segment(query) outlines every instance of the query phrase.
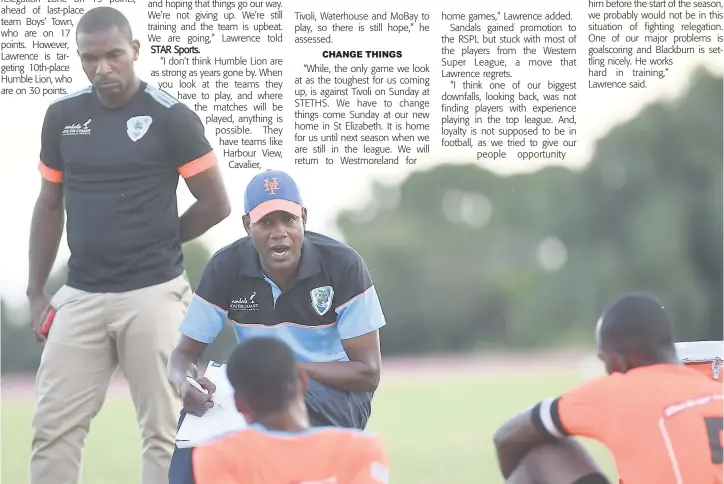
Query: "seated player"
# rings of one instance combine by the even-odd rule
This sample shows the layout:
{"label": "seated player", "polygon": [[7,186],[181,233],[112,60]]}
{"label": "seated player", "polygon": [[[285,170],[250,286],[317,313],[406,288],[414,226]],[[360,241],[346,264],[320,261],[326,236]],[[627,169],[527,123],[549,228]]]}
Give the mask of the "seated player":
{"label": "seated player", "polygon": [[621,483],[626,484],[722,484],[722,384],[680,363],[676,353],[672,324],[663,306],[648,294],[635,293],[626,295],[612,303],[599,319],[596,330],[598,356],[605,364],[608,375],[588,381],[564,393],[558,398],[544,400],[507,421],[496,433],[494,439],[501,471],[508,483],[564,484],[603,483],[608,482],[581,446],[569,437],[576,436],[591,438],[603,443],[614,455]]}
{"label": "seated player", "polygon": [[388,482],[388,457],[380,439],[361,430],[332,427],[310,427],[304,396],[307,380],[303,372],[297,368],[292,350],[281,340],[265,337],[256,337],[248,340],[236,347],[227,364],[227,376],[234,390],[237,409],[244,415],[249,427],[194,449],[192,456],[193,470],[196,484],[379,484]]}

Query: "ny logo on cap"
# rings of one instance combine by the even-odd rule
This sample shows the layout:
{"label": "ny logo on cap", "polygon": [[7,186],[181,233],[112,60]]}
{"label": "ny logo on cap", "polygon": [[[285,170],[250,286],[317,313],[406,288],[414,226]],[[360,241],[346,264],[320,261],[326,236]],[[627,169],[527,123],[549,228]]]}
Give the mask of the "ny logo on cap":
{"label": "ny logo on cap", "polygon": [[270,195],[274,195],[275,191],[279,189],[279,185],[276,177],[271,179],[272,181],[268,178],[264,180],[264,187],[265,191],[270,193]]}

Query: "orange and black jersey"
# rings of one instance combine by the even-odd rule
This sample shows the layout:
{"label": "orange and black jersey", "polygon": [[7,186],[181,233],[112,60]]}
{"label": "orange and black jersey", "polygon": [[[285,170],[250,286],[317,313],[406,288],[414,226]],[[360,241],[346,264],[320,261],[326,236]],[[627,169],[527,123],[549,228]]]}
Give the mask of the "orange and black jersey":
{"label": "orange and black jersey", "polygon": [[584,383],[554,399],[547,399],[537,404],[532,413],[534,423],[540,431],[554,438],[559,438],[571,435],[592,438],[606,445],[613,455],[616,462],[621,482],[627,484],[722,484],[722,385],[683,365],[662,364],[638,368],[626,373],[600,377]]}
{"label": "orange and black jersey", "polygon": [[63,183],[67,224],[67,237],[71,254],[68,266],[68,286],[93,292],[122,292],[167,282],[183,272],[179,217],[176,194],[179,177],[188,178],[216,165],[216,157],[204,134],[204,128],[198,116],[185,105],[159,89],[142,82],[138,90],[125,105],[114,109],[105,108],[93,87],[89,87],[54,101],[47,109],[42,127],[39,168],[41,176],[50,183]]}

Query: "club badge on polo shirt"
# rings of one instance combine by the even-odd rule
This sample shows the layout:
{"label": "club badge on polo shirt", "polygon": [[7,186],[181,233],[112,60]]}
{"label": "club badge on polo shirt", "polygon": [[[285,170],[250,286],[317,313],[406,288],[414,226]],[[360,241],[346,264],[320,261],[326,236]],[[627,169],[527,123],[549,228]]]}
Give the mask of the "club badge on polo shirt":
{"label": "club badge on polo shirt", "polygon": [[149,116],[136,116],[128,119],[127,124],[127,133],[130,139],[135,142],[142,138],[147,132],[152,122],[152,118]]}
{"label": "club badge on polo shirt", "polygon": [[321,316],[328,312],[332,304],[334,292],[333,288],[330,286],[323,286],[311,290],[310,292],[312,308]]}

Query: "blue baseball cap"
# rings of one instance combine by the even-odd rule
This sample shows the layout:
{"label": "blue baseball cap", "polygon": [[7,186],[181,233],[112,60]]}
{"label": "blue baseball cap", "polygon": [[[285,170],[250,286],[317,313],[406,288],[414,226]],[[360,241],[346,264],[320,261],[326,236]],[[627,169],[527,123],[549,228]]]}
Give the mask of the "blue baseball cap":
{"label": "blue baseball cap", "polygon": [[246,213],[250,216],[251,222],[255,223],[268,214],[275,211],[284,211],[296,216],[302,216],[302,199],[298,188],[295,182],[287,173],[277,170],[268,170],[255,176],[247,186],[244,200]]}

